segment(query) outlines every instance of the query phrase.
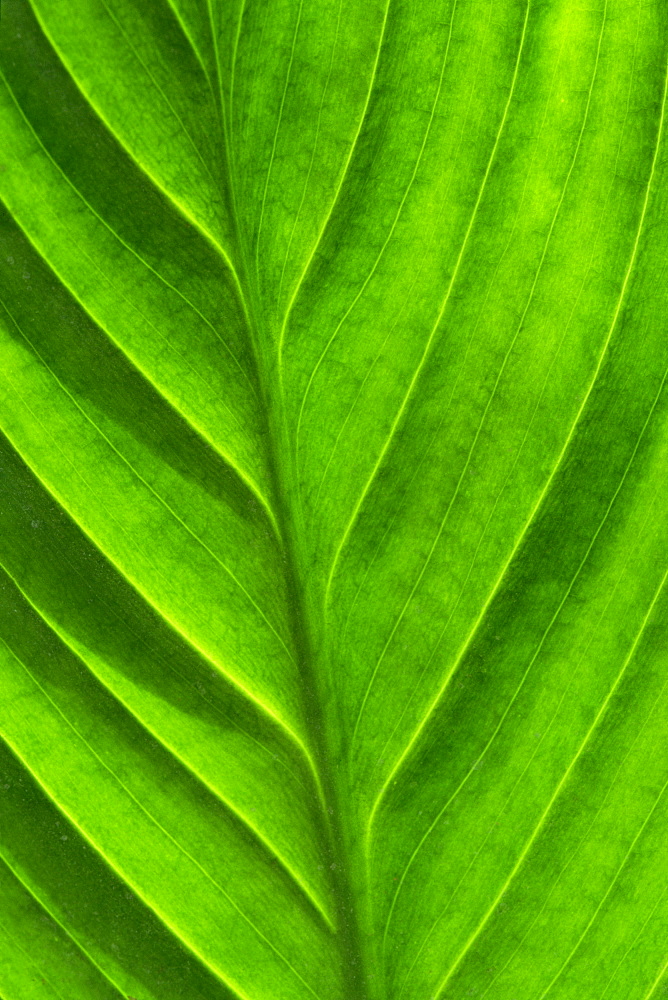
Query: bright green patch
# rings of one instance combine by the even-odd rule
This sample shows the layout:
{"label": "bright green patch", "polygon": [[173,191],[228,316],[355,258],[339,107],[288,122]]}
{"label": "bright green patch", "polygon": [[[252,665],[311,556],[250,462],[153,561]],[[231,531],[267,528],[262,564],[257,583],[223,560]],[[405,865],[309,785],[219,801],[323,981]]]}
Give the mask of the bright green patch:
{"label": "bright green patch", "polygon": [[667,4],[623,0],[2,0],[0,49],[0,1000],[659,1000],[668,990],[668,349]]}

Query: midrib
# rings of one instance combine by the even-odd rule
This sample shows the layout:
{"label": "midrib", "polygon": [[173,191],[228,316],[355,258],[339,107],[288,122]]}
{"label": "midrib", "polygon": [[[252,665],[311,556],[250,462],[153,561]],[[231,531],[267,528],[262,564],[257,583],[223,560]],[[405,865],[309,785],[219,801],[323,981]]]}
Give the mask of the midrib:
{"label": "midrib", "polygon": [[305,734],[320,778],[320,827],[335,902],[336,937],[343,974],[342,1000],[384,1000],[382,982],[364,946],[364,927],[368,895],[362,853],[357,860],[353,845],[362,843],[362,829],[357,830],[353,818],[356,814],[346,767],[336,768],[335,748],[331,744],[331,727],[324,716],[321,683],[324,673],[318,655],[323,658],[325,643],[316,639],[324,639],[325,623],[318,620],[307,584],[307,546],[293,446],[279,371],[280,357],[268,353],[268,346],[275,343],[272,324],[265,313],[249,261],[252,256],[238,219],[233,157],[229,144],[229,136],[225,135],[227,177],[223,180],[229,187],[232,229],[236,245],[232,254],[240,280],[239,291],[256,362],[256,373],[262,401],[268,467],[275,515],[282,541],[286,587],[289,603],[289,623],[300,673]]}
{"label": "midrib", "polygon": [[355,865],[351,849],[355,842],[361,842],[350,822],[355,813],[348,799],[347,767],[336,768],[336,754],[330,740],[331,726],[324,716],[322,687],[324,644],[321,640],[324,623],[318,623],[310,598],[304,570],[306,553],[304,523],[299,503],[289,437],[282,405],[273,401],[268,412],[271,423],[269,438],[274,446],[274,480],[279,523],[283,532],[287,587],[290,603],[290,622],[300,669],[304,716],[307,735],[320,777],[324,807],[321,811],[322,832],[336,907],[337,936],[344,977],[344,1000],[370,1000],[368,989],[368,957],[363,946],[362,920],[365,892],[360,866]]}
{"label": "midrib", "polygon": [[[343,972],[343,1000],[371,1000],[369,989],[369,958],[363,945],[364,935],[362,930],[365,894],[362,866],[354,862],[352,846],[362,839],[350,825],[355,812],[346,780],[347,768],[337,768],[335,749],[331,744],[331,726],[323,714],[322,667],[324,622],[319,621],[307,582],[307,535],[297,487],[297,473],[284,400],[272,359],[269,363],[259,350],[258,375],[264,407],[270,476],[276,517],[283,543],[286,588],[289,602],[289,622],[300,674],[305,734],[320,777],[321,807],[319,811],[324,849],[336,906],[337,941]],[[269,343],[261,324],[262,313],[252,292],[249,296],[248,311],[256,328],[252,336],[255,344]]]}

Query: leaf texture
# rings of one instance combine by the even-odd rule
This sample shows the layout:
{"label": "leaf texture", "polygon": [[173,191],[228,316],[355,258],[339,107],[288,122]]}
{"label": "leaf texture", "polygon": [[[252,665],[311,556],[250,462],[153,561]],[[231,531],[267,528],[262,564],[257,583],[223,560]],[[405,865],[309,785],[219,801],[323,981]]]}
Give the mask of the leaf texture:
{"label": "leaf texture", "polygon": [[668,820],[668,611],[667,190],[668,8],[630,0],[280,0],[4,0],[0,25],[0,880],[0,1000],[658,1000],[668,990],[666,824]]}

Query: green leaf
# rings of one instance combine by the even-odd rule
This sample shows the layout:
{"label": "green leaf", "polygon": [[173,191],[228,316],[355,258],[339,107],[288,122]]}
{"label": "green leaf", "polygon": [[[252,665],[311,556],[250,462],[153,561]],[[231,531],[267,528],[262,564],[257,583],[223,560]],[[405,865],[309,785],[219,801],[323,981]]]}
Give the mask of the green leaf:
{"label": "green leaf", "polygon": [[668,7],[630,0],[247,0],[3,0],[0,44],[0,1000],[657,1000],[668,991],[668,748],[668,483],[667,196]]}

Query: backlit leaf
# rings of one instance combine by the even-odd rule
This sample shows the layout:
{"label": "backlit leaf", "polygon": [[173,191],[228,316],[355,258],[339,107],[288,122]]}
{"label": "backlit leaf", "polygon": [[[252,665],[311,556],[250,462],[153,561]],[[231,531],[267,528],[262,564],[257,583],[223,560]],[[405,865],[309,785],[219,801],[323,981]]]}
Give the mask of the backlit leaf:
{"label": "backlit leaf", "polygon": [[668,94],[668,6],[636,0],[109,0],[3,0],[0,36],[0,1000],[657,1000],[668,991],[668,728],[668,415],[666,106]]}

